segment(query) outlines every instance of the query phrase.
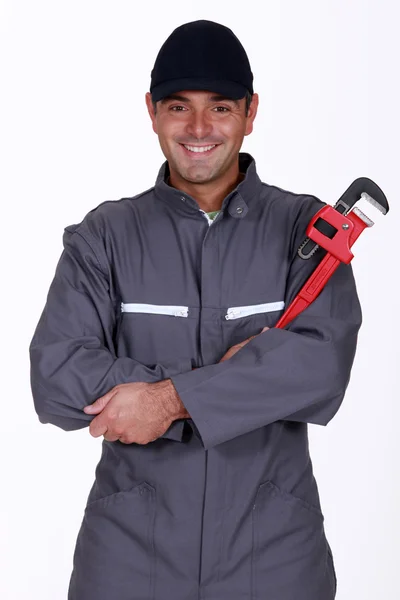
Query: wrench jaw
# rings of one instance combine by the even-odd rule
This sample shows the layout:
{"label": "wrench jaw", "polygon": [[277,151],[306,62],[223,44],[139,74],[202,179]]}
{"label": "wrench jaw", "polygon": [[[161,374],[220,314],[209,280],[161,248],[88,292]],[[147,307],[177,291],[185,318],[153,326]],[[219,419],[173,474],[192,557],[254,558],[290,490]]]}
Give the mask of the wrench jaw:
{"label": "wrench jaw", "polygon": [[383,214],[385,215],[389,211],[389,207],[387,204],[387,207],[383,206],[371,196],[366,192],[362,192],[361,195],[361,199],[363,199],[367,201],[379,211]]}
{"label": "wrench jaw", "polygon": [[357,207],[353,207],[355,208],[350,212],[352,212],[358,216],[367,226],[368,227],[372,227],[374,224],[374,222]]}
{"label": "wrench jaw", "polygon": [[[277,328],[284,328],[296,317],[306,309],[319,295],[327,282],[336,270],[340,264],[349,264],[354,257],[351,248],[365,229],[374,225],[373,221],[354,205],[361,198],[367,200],[381,212],[385,215],[389,209],[386,198],[376,185],[370,180],[365,178],[355,181],[334,206],[325,204],[321,209],[314,214],[306,229],[306,233],[308,237],[298,250],[299,255],[306,259],[312,256],[319,247],[327,251],[324,256],[290,304],[275,326]],[[373,191],[377,189],[382,194],[377,197],[373,195]],[[360,185],[368,185],[367,190],[360,189]]]}
{"label": "wrench jaw", "polygon": [[378,210],[383,214],[386,214],[389,210],[388,202],[383,192],[377,184],[370,179],[365,177],[361,177],[353,181],[334,206],[335,210],[346,215],[357,202],[361,199],[365,199]]}
{"label": "wrench jaw", "polygon": [[[356,214],[370,227],[375,223],[358,208],[354,206],[360,200],[366,200],[380,212],[385,215],[389,210],[389,204],[383,192],[375,182],[368,178],[362,177],[354,181],[339,199],[333,207],[338,212],[343,215],[347,215],[351,210],[354,207],[353,212]],[[300,257],[305,260],[309,259],[313,256],[320,246],[311,239],[307,237],[298,248],[297,252]],[[334,237],[337,231],[333,226],[325,221],[321,217],[315,224],[315,229],[330,239]]]}

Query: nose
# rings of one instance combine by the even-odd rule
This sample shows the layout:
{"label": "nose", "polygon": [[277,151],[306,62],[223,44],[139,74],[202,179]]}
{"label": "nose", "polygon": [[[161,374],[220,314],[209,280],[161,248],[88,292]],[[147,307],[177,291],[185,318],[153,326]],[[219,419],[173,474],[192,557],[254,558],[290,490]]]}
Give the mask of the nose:
{"label": "nose", "polygon": [[188,121],[187,120],[186,130],[188,134],[194,137],[198,140],[206,139],[212,132],[212,123],[207,115],[206,111],[200,110],[195,110],[190,113]]}

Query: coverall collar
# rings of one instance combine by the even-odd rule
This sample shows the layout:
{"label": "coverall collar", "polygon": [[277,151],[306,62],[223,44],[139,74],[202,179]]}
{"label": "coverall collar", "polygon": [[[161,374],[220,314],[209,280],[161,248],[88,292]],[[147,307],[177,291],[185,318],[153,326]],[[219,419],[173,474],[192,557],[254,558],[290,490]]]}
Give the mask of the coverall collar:
{"label": "coverall collar", "polygon": [[[239,171],[246,174],[244,178],[224,199],[220,210],[227,209],[230,215],[235,218],[244,218],[248,212],[250,204],[253,198],[257,196],[262,187],[262,183],[256,171],[256,164],[254,159],[249,153],[239,153]],[[157,176],[154,190],[157,198],[167,202],[180,212],[193,213],[194,210],[199,211],[199,206],[196,200],[188,194],[167,184],[169,173],[168,161],[165,161],[162,165]]]}

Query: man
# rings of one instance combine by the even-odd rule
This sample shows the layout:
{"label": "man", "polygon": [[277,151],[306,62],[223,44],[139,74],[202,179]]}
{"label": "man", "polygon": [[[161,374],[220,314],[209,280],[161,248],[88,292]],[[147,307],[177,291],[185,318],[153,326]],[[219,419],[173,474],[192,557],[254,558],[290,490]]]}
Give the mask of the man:
{"label": "man", "polygon": [[349,379],[362,317],[351,267],[342,263],[316,301],[283,330],[273,326],[324,254],[320,248],[308,262],[296,255],[309,220],[325,204],[311,195],[295,194],[261,182],[252,156],[239,152],[245,136],[251,133],[259,102],[245,49],[230,29],[210,21],[198,21],[179,26],[164,43],[156,59],[145,103],[166,159],[152,188],[132,198],[103,202],[87,214],[81,223],[65,227],[64,246],[46,302],[30,346],[32,392],[39,420],[71,431],[88,426],[92,437],[103,435],[102,451],[78,536],[68,600],[269,600],[332,600],[336,594],[336,576],[308,448],[307,423],[326,425],[340,408]]}

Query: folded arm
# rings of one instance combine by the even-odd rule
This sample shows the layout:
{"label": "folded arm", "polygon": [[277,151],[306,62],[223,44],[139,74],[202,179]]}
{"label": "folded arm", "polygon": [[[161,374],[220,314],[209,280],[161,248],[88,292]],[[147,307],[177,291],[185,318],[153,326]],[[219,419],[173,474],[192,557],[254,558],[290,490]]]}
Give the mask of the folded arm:
{"label": "folded arm", "polygon": [[[169,378],[172,374],[191,370],[191,360],[146,366],[128,357],[116,357],[113,338],[118,310],[117,299],[113,299],[110,293],[109,280],[104,265],[99,260],[100,250],[89,233],[66,228],[63,237],[64,249],[58,262],[53,280],[48,291],[47,300],[29,346],[31,386],[35,409],[41,422],[55,425],[65,430],[77,430],[88,426],[95,416],[83,413],[83,408],[118,384],[138,381],[152,383]],[[174,421],[162,437],[180,440],[184,421]]]}
{"label": "folded arm", "polygon": [[[362,320],[361,310],[351,265],[341,264],[316,300],[285,329],[272,328],[254,337],[229,360],[171,376],[171,380],[181,401],[191,416],[206,449],[279,420],[289,420],[326,425],[340,408],[349,380],[357,343],[357,336]],[[326,252],[320,249],[309,261],[304,261],[294,253],[303,238],[306,226],[313,213],[306,211],[303,215],[293,242],[292,259],[287,281],[286,306],[289,304]]]}

